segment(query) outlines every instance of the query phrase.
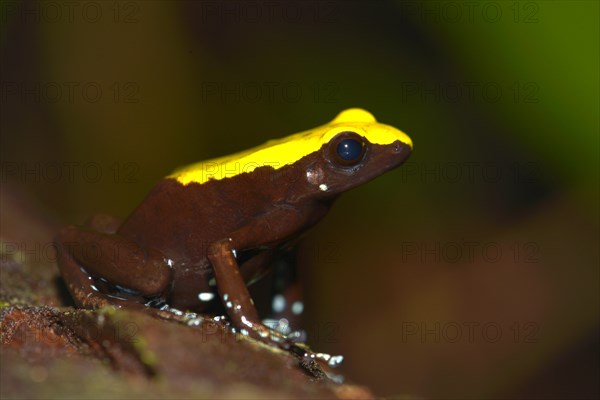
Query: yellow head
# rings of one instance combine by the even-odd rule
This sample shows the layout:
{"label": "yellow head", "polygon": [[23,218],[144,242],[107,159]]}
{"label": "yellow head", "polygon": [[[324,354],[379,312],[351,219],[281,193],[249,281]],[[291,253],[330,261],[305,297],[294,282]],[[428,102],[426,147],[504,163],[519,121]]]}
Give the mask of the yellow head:
{"label": "yellow head", "polygon": [[204,161],[180,168],[168,177],[177,179],[182,184],[186,185],[192,182],[204,183],[211,179],[219,180],[229,178],[244,173],[249,173],[258,167],[267,166],[277,169],[294,163],[304,157],[318,151],[340,133],[345,132],[353,132],[367,139],[371,144],[386,145],[399,141],[412,149],[412,141],[405,133],[389,125],[378,123],[372,114],[365,110],[358,108],[352,108],[343,111],[330,122],[312,129],[282,138],[269,141],[257,147],[227,156]]}

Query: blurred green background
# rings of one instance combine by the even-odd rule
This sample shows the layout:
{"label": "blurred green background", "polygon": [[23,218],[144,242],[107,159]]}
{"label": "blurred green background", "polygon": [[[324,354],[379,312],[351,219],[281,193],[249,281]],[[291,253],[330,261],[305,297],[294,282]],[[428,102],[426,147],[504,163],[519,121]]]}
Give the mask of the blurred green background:
{"label": "blurred green background", "polygon": [[354,382],[370,386],[376,394],[392,397],[408,394],[434,398],[593,398],[598,396],[599,272],[599,48],[598,1],[498,1],[494,2],[408,1],[121,1],[48,2],[1,1],[1,140],[2,182],[24,191],[60,223],[78,223],[99,210],[124,217],[141,201],[152,185],[179,165],[229,153],[325,123],[346,107],[360,106],[372,112],[378,120],[402,129],[415,141],[414,153],[405,166],[343,196],[302,246],[302,262],[307,282],[306,325],[313,348],[347,356],[341,372]]}

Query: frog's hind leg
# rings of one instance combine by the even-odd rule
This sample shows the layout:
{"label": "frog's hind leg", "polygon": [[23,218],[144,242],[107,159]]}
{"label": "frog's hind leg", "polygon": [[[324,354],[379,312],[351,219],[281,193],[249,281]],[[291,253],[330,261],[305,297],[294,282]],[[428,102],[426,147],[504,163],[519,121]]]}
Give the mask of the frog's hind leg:
{"label": "frog's hind leg", "polygon": [[71,253],[64,246],[59,237],[55,238],[55,244],[57,252],[57,263],[63,279],[77,306],[82,308],[93,309],[100,308],[109,305],[118,305],[119,299],[112,299],[108,296],[98,291],[94,284],[93,278],[83,269],[79,265]]}
{"label": "frog's hind leg", "polygon": [[[143,306],[148,298],[160,296],[169,289],[172,279],[171,270],[161,253],[151,250],[145,251],[132,241],[115,234],[105,233],[90,229],[68,226],[59,232],[55,239],[58,265],[70,292],[79,306],[86,308],[95,308],[110,304],[129,306]],[[100,282],[95,281],[92,277],[100,277],[120,290],[114,295],[108,295],[96,287]],[[111,221],[91,221],[102,230],[109,232],[115,228]]]}
{"label": "frog's hind leg", "polygon": [[[63,236],[59,234],[54,241],[57,248],[57,260],[59,269],[70,293],[79,307],[91,309],[95,308],[99,308],[110,304],[117,305],[123,301],[120,299],[108,296],[102,293],[95,287],[93,277],[83,269],[78,263],[71,252],[69,252],[65,245]],[[89,228],[107,234],[114,234],[122,222],[120,220],[107,214],[96,214],[87,220],[84,225]]]}
{"label": "frog's hind leg", "polygon": [[301,329],[302,323],[302,314],[304,309],[302,284],[299,275],[297,259],[297,251],[293,249],[281,254],[274,266],[274,272],[271,296],[270,312],[267,317],[263,322],[271,328],[279,331],[287,336],[294,341],[303,342],[307,341],[306,332]]}

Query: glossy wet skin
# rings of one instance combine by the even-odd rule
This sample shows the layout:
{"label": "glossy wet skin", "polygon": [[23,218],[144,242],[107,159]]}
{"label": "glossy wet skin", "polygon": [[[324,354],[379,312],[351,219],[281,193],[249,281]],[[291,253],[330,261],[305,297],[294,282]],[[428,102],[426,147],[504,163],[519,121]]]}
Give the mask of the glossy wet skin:
{"label": "glossy wet skin", "polygon": [[[71,293],[81,307],[96,307],[109,303],[125,306],[164,305],[196,312],[207,311],[217,300],[222,303],[237,328],[260,340],[279,346],[285,339],[267,335],[246,288],[246,283],[258,278],[272,265],[273,258],[325,215],[336,197],[346,191],[367,182],[404,162],[411,152],[412,144],[407,136],[394,128],[378,123],[367,111],[352,109],[342,113],[329,124],[231,156],[192,165],[179,170],[159,182],[144,200],[123,223],[96,220],[86,228],[71,226],[62,230],[56,240],[59,251],[59,265]],[[84,250],[89,245],[100,249],[100,256],[90,257]]]}
{"label": "glossy wet skin", "polygon": [[[305,157],[293,166],[275,171],[268,167],[262,167],[249,174],[202,184],[192,183],[184,186],[172,179],[163,179],[116,233],[133,240],[142,247],[157,249],[175,265],[173,287],[167,298],[167,302],[177,308],[201,311],[207,305],[198,299],[198,293],[212,291],[209,282],[213,275],[206,253],[208,246],[215,241],[228,236],[222,232],[233,232],[245,226],[256,225],[256,230],[252,230],[242,239],[248,245],[237,250],[239,260],[245,260],[245,254],[251,253],[255,256],[270,258],[270,252],[274,252],[315,224],[326,214],[332,201],[341,193],[393,167],[410,150],[400,146],[401,157],[391,148],[374,145],[365,158],[366,162],[359,171],[341,169],[325,160],[321,153]],[[269,264],[251,259],[241,263],[241,271],[246,281],[256,278]],[[268,228],[262,228],[260,222],[270,213],[283,215],[269,221]],[[327,183],[323,183],[315,176],[328,176]],[[177,202],[177,207],[172,207],[174,198],[183,200]],[[161,229],[143,229],[148,226],[159,226]],[[323,184],[329,186],[326,192],[319,186]],[[169,216],[166,220],[163,216],[166,211]],[[217,223],[214,215],[219,215]]]}

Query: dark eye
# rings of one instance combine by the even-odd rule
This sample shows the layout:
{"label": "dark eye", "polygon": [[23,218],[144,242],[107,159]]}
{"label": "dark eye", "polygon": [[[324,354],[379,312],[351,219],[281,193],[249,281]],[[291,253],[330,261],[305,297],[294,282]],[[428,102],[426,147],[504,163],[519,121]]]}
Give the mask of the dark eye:
{"label": "dark eye", "polygon": [[352,139],[343,139],[337,146],[337,154],[343,159],[347,161],[353,161],[359,158],[362,154],[362,144],[356,140]]}
{"label": "dark eye", "polygon": [[363,138],[354,132],[344,132],[334,137],[331,143],[330,151],[332,160],[338,164],[345,166],[350,166],[358,164],[363,159],[365,152],[365,142]]}

